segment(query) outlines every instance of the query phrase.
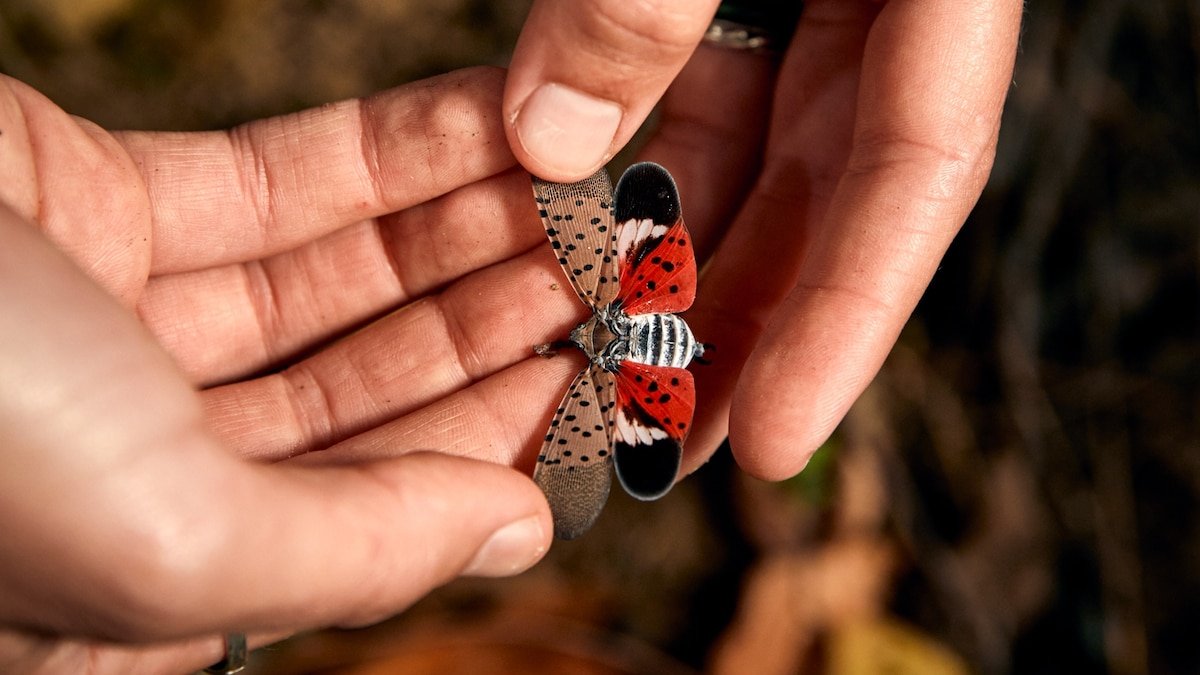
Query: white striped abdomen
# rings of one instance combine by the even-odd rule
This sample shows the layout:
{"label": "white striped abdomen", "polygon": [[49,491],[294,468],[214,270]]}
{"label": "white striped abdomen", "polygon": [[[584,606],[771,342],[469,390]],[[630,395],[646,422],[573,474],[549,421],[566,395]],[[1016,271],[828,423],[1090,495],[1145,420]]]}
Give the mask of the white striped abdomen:
{"label": "white striped abdomen", "polygon": [[682,318],[673,314],[652,314],[629,315],[630,330],[628,340],[629,354],[627,358],[632,361],[647,365],[685,368],[697,354],[698,345],[690,328]]}

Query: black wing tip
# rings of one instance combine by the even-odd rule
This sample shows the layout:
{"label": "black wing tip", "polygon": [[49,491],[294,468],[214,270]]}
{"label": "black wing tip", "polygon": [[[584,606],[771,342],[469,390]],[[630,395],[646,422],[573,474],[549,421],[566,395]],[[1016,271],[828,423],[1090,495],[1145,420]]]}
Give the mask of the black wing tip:
{"label": "black wing tip", "polygon": [[628,494],[641,501],[652,501],[663,497],[673,487],[681,464],[682,448],[678,442],[668,437],[656,440],[652,444],[632,446],[622,442],[616,443],[614,463],[619,482]]}
{"label": "black wing tip", "polygon": [[649,180],[668,183],[674,187],[674,180],[669,171],[663,166],[655,162],[649,161],[643,161],[632,164],[628,167],[622,175],[622,178],[629,176],[635,177],[640,180]]}
{"label": "black wing tip", "polygon": [[616,186],[614,200],[615,204],[614,217],[617,222],[624,222],[633,218],[641,220],[649,218],[654,222],[664,224],[672,224],[680,218],[681,213],[680,200],[676,184],[670,173],[661,165],[651,162],[641,162],[631,166],[623,173]]}

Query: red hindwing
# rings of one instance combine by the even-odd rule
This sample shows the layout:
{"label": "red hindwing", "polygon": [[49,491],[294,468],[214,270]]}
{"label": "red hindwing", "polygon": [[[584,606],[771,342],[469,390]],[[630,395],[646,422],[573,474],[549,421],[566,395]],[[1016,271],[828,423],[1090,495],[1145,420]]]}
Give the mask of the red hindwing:
{"label": "red hindwing", "polygon": [[689,308],[695,299],[697,282],[697,267],[688,232],[681,217],[668,227],[646,220],[629,220],[619,224],[617,244],[620,285],[617,298],[626,314],[667,313],[679,313]]}
{"label": "red hindwing", "polygon": [[[652,438],[659,435],[650,430],[657,429],[681,444],[685,440],[690,429],[695,406],[695,386],[692,374],[687,369],[645,365],[630,361],[626,361],[621,364],[616,381],[618,414],[616,435],[633,445],[636,438]],[[649,434],[641,434],[638,426],[645,428]],[[629,423],[635,426],[631,431],[628,427]]]}
{"label": "red hindwing", "polygon": [[683,442],[689,432],[695,403],[695,389],[691,373],[684,369],[644,365],[627,361],[621,364],[617,377],[617,412],[612,435],[614,464],[619,481],[628,494],[643,500],[652,500],[663,496],[674,484],[681,463]]}

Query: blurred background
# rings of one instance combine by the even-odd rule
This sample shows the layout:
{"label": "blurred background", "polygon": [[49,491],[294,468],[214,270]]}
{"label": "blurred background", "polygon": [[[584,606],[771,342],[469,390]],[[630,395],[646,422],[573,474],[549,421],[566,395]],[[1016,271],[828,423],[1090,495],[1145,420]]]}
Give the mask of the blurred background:
{"label": "blurred background", "polygon": [[[802,476],[776,485],[742,477],[725,452],[660,502],[640,505],[616,492],[594,532],[579,541],[557,544],[543,564],[513,580],[455,582],[389,622],[368,629],[305,634],[253,655],[251,673],[436,673],[1200,673],[1200,342],[1200,1],[1044,0],[1030,4],[991,183],[879,377]],[[506,63],[529,3],[447,0],[0,0],[0,70],[36,87],[70,112],[114,128],[209,129],[371,92],[466,65]]]}

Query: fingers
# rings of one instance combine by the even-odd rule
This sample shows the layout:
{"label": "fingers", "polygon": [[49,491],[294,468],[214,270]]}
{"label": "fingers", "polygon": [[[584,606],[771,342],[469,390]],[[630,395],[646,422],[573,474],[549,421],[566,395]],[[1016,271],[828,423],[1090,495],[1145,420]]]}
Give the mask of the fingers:
{"label": "fingers", "polygon": [[[746,365],[731,405],[730,440],[740,464],[750,472],[766,478],[782,478],[800,470],[874,376],[981,191],[990,168],[1003,100],[1010,81],[1022,3],[931,1],[887,4],[874,22],[865,48],[856,105],[852,149],[827,210],[819,220],[796,220],[803,210],[773,209],[768,200],[755,220],[761,223],[776,217],[790,222],[797,231],[788,238],[803,254],[785,259],[786,272],[794,275],[791,291],[769,323]],[[804,133],[777,114],[782,152],[770,154],[759,191],[769,195],[805,192],[806,163],[797,160],[804,147],[784,142],[788,135]],[[759,239],[744,250],[761,250],[773,242]]]}
{"label": "fingers", "polygon": [[515,169],[456,190],[440,198],[380,218],[353,225],[297,249],[262,260],[152,278],[137,310],[142,320],[193,381],[206,385],[258,372],[402,304],[425,295],[474,270],[502,261],[545,241],[534,207],[528,173]]}
{"label": "fingers", "polygon": [[[845,166],[854,120],[854,108],[863,47],[877,10],[874,3],[807,3],[774,90],[766,163],[753,190],[723,238],[700,280],[696,304],[687,317],[699,339],[715,345],[711,365],[695,367],[698,396],[697,419],[689,439],[683,471],[695,470],[729,434],[729,407],[745,362],[774,313],[794,284],[811,240]],[[679,90],[678,95],[696,106],[708,96],[704,90]],[[791,364],[775,375],[777,381],[800,376]],[[765,420],[775,420],[787,410],[774,410]],[[717,158],[722,154],[716,147],[707,154]]]}
{"label": "fingers", "polygon": [[22,217],[33,222],[88,275],[125,304],[133,304],[145,281],[150,264],[148,240],[150,233],[149,211],[144,186],[133,163],[112,137],[89,122],[72,117],[36,91],[20,82],[0,75],[0,127],[4,141],[4,180],[0,182],[0,200]]}
{"label": "fingers", "polygon": [[627,143],[696,46],[715,11],[716,1],[671,0],[631,3],[618,0],[593,0],[583,3],[567,3],[542,0],[534,3],[516,47],[504,93],[505,131],[515,156],[529,171],[545,179],[563,182],[580,180],[597,169]]}
{"label": "fingers", "polygon": [[[677,182],[685,220],[692,234],[697,258],[703,268],[730,229],[761,169],[762,153],[778,67],[772,56],[701,45],[663,99],[660,124],[640,155],[668,167]],[[713,300],[724,295],[722,275],[743,279],[747,269],[762,271],[761,260],[739,270],[718,260],[704,272],[696,306],[685,315],[699,339],[716,346],[711,363],[692,367],[698,383],[698,406],[680,474],[685,476],[707,460],[727,436],[728,403],[742,361],[733,337],[739,326],[725,322],[731,316],[714,311]],[[727,297],[736,306],[746,300],[732,287]],[[722,96],[711,96],[712,91],[722,91]]]}
{"label": "fingers", "polygon": [[573,378],[587,362],[578,352],[570,351],[548,359],[540,357],[528,359],[412,413],[349,438],[327,449],[296,457],[298,463],[346,463],[384,457],[398,457],[432,446],[445,453],[515,467],[524,473],[532,470],[534,457],[543,440],[552,412]]}
{"label": "fingers", "polygon": [[[221,532],[195,587],[208,589],[188,599],[198,607],[222,607],[226,615],[199,620],[212,627],[245,625],[256,629],[374,622],[395,613],[435,588],[460,575],[507,576],[531,567],[549,547],[552,530],[544,497],[528,477],[506,467],[438,454],[419,454],[393,461],[344,467],[267,467],[259,480],[249,482],[223,515],[235,536]],[[248,546],[262,552],[255,560],[238,559]]]}
{"label": "fingers", "polygon": [[[200,384],[216,383],[262,370],[389,309],[427,293],[472,270],[500,261],[544,242],[530,194],[528,174],[516,168],[405,210],[340,230],[302,247],[262,260],[152,278],[138,306],[139,316],[189,376]],[[674,171],[685,201],[685,214],[702,260],[724,231],[758,171],[775,66],[771,58],[703,47],[679,77],[679,90],[707,92],[724,86],[724,96],[698,103],[687,96],[667,96],[661,129],[644,152]]]}
{"label": "fingers", "polygon": [[289,249],[353,223],[417,204],[513,166],[497,113],[504,73],[498,69],[480,68],[459,71],[408,85],[369,98],[333,104],[291,115],[254,122],[226,132],[178,134],[125,133],[118,136],[139,167],[149,191],[153,223],[153,274],[184,271],[258,258]]}
{"label": "fingers", "polygon": [[340,467],[269,466],[241,461],[210,435],[194,393],[136,322],[16,215],[0,206],[0,225],[7,246],[0,247],[0,305],[8,309],[0,323],[0,347],[17,357],[0,361],[0,493],[6,497],[0,518],[0,623],[37,631],[127,641],[158,641],[234,631],[294,630],[332,623],[363,623],[399,610],[432,588],[460,574],[495,575],[514,573],[535,562],[547,547],[552,529],[545,500],[530,479],[506,467],[448,456],[416,455],[391,462]]}
{"label": "fingers", "polygon": [[[524,255],[466,277],[440,293],[423,299],[381,319],[282,372],[206,391],[203,395],[209,423],[228,444],[244,455],[277,459],[319,449],[413,411],[532,356],[532,346],[562,337],[584,317],[585,309],[570,292],[547,246],[537,248]],[[431,445],[409,445],[413,447],[440,448],[445,439],[422,439]],[[472,435],[495,436],[498,432],[477,428]]]}

